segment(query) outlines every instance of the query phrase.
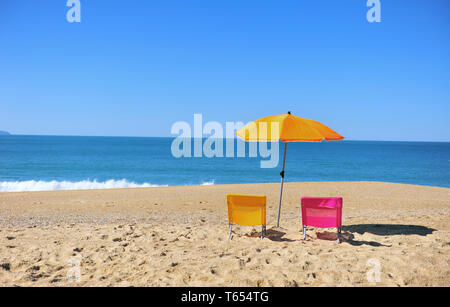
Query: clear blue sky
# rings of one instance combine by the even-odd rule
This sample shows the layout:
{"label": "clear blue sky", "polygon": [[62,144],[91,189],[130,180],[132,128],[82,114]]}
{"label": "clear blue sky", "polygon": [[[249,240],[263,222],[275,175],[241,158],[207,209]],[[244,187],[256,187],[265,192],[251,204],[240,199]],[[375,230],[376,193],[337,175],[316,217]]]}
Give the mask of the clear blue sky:
{"label": "clear blue sky", "polygon": [[66,18],[66,0],[39,1],[27,0],[0,0],[0,129],[19,134],[150,136],[169,136],[172,123],[179,120],[192,121],[194,113],[202,113],[205,121],[251,121],[263,116],[291,111],[296,115],[321,121],[350,139],[377,140],[411,140],[450,141],[450,0],[381,0],[382,23],[369,23],[366,19],[366,0],[175,0],[148,0],[132,1],[82,0],[81,23],[67,23]]}

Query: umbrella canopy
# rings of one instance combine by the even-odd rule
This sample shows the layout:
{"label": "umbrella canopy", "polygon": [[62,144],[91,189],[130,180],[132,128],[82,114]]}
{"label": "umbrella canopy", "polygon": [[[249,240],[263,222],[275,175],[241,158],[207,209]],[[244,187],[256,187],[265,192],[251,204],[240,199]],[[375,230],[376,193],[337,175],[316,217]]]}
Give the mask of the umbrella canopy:
{"label": "umbrella canopy", "polygon": [[[344,137],[328,127],[316,121],[289,114],[275,115],[262,118],[250,123],[235,133],[236,135],[247,141],[269,141],[296,142],[300,141],[313,142],[319,142],[323,140],[329,141],[334,140],[342,140]],[[271,127],[275,124],[280,129],[272,131]],[[261,127],[267,127],[267,129],[261,129]],[[271,132],[278,132],[274,134]]]}
{"label": "umbrella canopy", "polygon": [[295,116],[288,112],[289,114],[275,115],[262,118],[248,124],[235,134],[246,141],[255,141],[270,142],[281,141],[285,143],[283,162],[283,168],[280,174],[281,178],[280,197],[279,202],[277,224],[279,228],[279,224],[281,209],[281,204],[284,178],[285,162],[286,158],[287,142],[320,142],[324,140],[328,141],[345,139],[343,136],[321,123],[316,121]]}

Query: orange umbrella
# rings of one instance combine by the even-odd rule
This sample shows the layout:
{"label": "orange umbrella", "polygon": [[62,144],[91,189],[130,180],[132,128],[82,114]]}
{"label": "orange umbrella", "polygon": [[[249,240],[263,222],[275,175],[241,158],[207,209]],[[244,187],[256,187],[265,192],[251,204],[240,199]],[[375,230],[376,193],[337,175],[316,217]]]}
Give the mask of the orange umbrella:
{"label": "orange umbrella", "polygon": [[301,141],[308,142],[320,142],[324,140],[328,141],[335,140],[342,140],[344,137],[328,127],[316,121],[295,116],[288,112],[288,114],[270,116],[262,118],[250,123],[235,133],[236,135],[246,141],[255,141],[270,142],[281,141],[285,143],[283,163],[283,167],[281,173],[281,181],[279,205],[278,210],[277,227],[279,227],[283,186],[286,155],[287,146],[287,142],[297,142]]}

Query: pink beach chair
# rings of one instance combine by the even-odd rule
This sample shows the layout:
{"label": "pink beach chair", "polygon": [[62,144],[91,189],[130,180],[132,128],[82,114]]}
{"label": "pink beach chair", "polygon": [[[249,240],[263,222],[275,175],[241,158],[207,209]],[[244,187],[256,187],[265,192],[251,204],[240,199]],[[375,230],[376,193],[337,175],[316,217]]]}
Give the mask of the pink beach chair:
{"label": "pink beach chair", "polygon": [[304,239],[306,239],[306,226],[311,226],[321,228],[328,228],[337,227],[337,242],[340,243],[340,236],[342,224],[342,197],[302,197],[301,200],[302,222],[303,227]]}

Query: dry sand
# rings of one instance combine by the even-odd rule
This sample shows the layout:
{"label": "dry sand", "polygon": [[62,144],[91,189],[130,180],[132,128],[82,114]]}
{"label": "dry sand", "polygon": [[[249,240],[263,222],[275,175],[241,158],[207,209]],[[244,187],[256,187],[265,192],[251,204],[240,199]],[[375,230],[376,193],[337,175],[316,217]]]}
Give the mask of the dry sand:
{"label": "dry sand", "polygon": [[[279,184],[251,184],[107,190],[0,193],[0,286],[277,286],[353,286],[450,286],[450,189],[387,183],[349,182],[323,183],[286,183],[280,229],[275,229]],[[335,229],[309,229],[307,241],[302,240],[300,220],[300,196],[340,196],[344,197],[343,243],[337,245]],[[260,227],[234,227],[232,240],[228,240],[227,208],[225,198],[227,193],[264,194],[268,196],[268,236],[263,240],[258,239]],[[80,279],[76,282],[66,277],[77,275],[76,262],[80,262]],[[376,278],[377,263],[380,269],[379,282],[368,281],[367,274]]]}

